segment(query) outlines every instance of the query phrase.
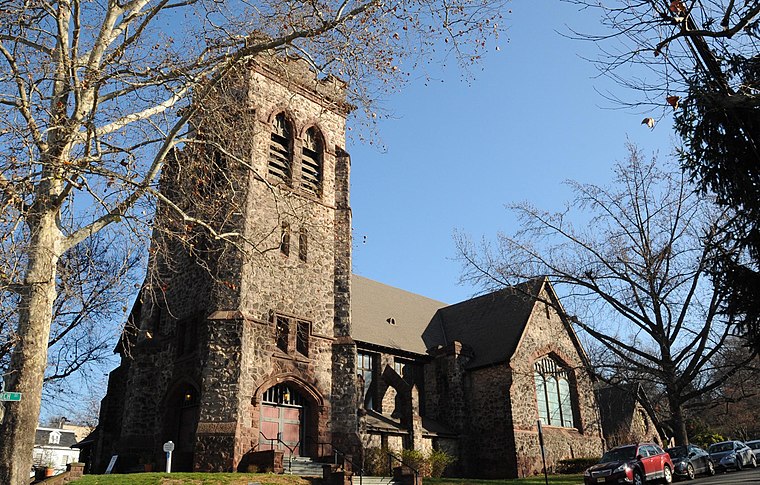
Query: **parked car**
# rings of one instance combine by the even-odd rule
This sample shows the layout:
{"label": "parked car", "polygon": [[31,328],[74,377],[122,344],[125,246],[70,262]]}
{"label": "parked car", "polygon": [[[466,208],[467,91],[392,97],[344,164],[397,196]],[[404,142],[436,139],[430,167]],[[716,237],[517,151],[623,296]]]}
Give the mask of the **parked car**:
{"label": "parked car", "polygon": [[720,470],[734,469],[739,470],[746,466],[754,468],[758,465],[755,456],[750,448],[740,441],[726,441],[711,445],[708,451],[716,466]]}
{"label": "parked car", "polygon": [[599,463],[586,470],[584,474],[584,485],[608,484],[606,483],[641,485],[652,480],[661,479],[668,485],[672,480],[673,465],[670,456],[657,445],[652,443],[642,443],[620,446],[608,451],[603,455]]}
{"label": "parked car", "polygon": [[751,440],[753,441],[748,441],[744,443],[751,448],[756,459],[756,463],[760,463],[760,440]]}
{"label": "parked car", "polygon": [[715,466],[711,457],[705,450],[693,445],[687,445],[685,446],[676,446],[665,450],[670,456],[674,466],[674,474],[678,477],[687,478],[690,480],[694,479],[697,474],[715,475]]}

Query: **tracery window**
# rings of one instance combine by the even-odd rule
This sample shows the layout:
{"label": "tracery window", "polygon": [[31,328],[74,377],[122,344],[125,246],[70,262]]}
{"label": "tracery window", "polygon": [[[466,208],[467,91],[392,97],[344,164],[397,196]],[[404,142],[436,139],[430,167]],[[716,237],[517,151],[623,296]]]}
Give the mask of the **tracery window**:
{"label": "tracery window", "polygon": [[291,167],[292,161],[292,129],[285,116],[285,113],[280,113],[274,118],[272,129],[269,156],[268,173],[274,177],[290,183],[292,175]]}
{"label": "tracery window", "polygon": [[557,362],[547,355],[534,364],[534,376],[539,417],[543,424],[561,427],[574,427],[573,407],[567,370],[559,366]]}
{"label": "tracery window", "polygon": [[302,176],[301,184],[304,190],[316,195],[320,195],[323,175],[322,161],[323,145],[321,136],[316,128],[312,127],[307,130],[304,139],[302,151]]}

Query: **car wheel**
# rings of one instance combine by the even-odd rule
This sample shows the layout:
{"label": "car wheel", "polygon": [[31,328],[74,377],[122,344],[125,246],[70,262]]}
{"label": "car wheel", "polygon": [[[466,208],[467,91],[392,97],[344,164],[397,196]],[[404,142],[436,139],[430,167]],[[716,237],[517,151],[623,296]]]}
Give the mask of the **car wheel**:
{"label": "car wheel", "polygon": [[663,481],[665,484],[669,484],[672,482],[673,478],[671,470],[669,466],[665,464],[663,471]]}
{"label": "car wheel", "polygon": [[713,476],[716,473],[714,465],[712,461],[708,461],[707,468],[707,473],[709,476]]}
{"label": "car wheel", "polygon": [[691,480],[695,479],[696,474],[694,468],[692,464],[688,464],[686,470],[686,474],[688,479]]}
{"label": "car wheel", "polygon": [[639,471],[634,471],[633,478],[633,485],[643,485],[645,481],[643,476],[641,472]]}

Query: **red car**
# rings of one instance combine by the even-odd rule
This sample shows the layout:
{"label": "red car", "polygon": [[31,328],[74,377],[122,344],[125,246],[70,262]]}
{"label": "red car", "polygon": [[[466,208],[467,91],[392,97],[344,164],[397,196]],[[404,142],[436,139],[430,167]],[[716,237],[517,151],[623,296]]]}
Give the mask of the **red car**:
{"label": "red car", "polygon": [[650,482],[658,479],[669,485],[672,481],[674,467],[669,455],[659,445],[652,443],[643,443],[620,446],[608,451],[603,455],[599,463],[586,470],[584,474],[584,485],[608,484],[606,483],[641,485],[646,482]]}

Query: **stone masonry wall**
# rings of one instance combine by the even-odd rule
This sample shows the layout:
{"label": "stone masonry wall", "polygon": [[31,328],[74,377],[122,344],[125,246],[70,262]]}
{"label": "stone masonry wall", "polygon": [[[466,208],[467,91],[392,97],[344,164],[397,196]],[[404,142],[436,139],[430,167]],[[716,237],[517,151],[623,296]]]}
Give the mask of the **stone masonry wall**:
{"label": "stone masonry wall", "polygon": [[492,477],[501,477],[510,476],[515,467],[513,448],[512,420],[510,410],[511,406],[509,372],[506,365],[501,364],[475,370],[468,372],[467,401],[469,412],[469,423],[464,444],[465,456],[464,464],[467,476]]}
{"label": "stone masonry wall", "polygon": [[[512,377],[510,391],[515,438],[515,453],[519,476],[537,473],[541,470],[541,463],[536,424],[538,415],[533,365],[540,358],[550,355],[562,364],[570,374],[571,395],[573,403],[575,428],[544,426],[547,467],[552,470],[560,459],[601,456],[602,444],[599,415],[592,381],[580,357],[584,353],[577,340],[571,337],[572,330],[566,325],[552,306],[538,300],[535,306],[519,345],[510,362]],[[541,299],[550,299],[550,295],[544,290]]]}

